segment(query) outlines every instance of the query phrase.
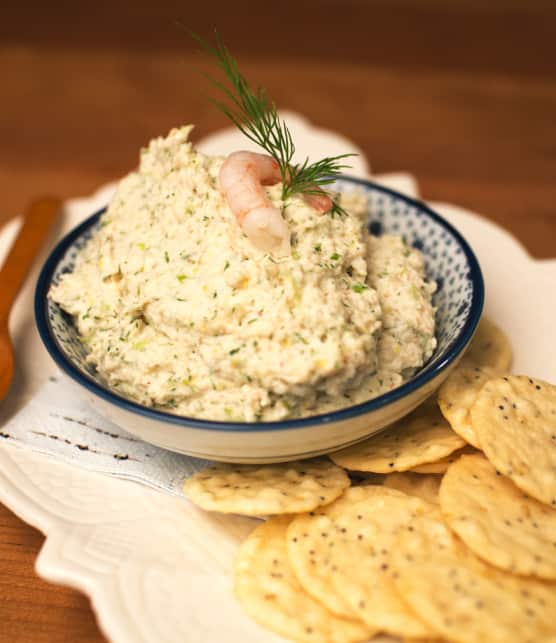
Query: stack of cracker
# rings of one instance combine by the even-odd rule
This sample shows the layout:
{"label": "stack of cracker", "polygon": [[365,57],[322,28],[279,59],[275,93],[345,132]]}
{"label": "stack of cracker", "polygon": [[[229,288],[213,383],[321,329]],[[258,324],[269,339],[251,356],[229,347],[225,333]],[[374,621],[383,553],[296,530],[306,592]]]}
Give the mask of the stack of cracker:
{"label": "stack of cracker", "polygon": [[214,465],[185,482],[185,494],[206,510],[267,517],[239,548],[235,570],[235,593],[245,612],[258,622],[290,640],[335,643],[367,641],[384,634],[406,641],[453,641],[463,643],[541,643],[556,642],[556,386],[529,377],[509,375],[511,347],[503,332],[487,320],[483,320],[468,352],[434,398],[380,434],[325,458],[274,465]]}

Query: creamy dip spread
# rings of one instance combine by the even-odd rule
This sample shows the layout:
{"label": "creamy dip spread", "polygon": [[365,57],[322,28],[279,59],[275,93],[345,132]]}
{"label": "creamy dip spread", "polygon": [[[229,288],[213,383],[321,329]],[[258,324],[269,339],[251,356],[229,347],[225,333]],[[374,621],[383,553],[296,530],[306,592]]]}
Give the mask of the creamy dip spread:
{"label": "creamy dip spread", "polygon": [[[423,256],[397,236],[373,237],[366,231],[367,199],[360,190],[340,195],[340,202],[348,215],[317,214],[300,196],[292,196],[282,211],[291,232],[292,251],[290,256],[278,257],[258,250],[243,233],[216,182],[224,159],[206,156],[194,150],[188,139],[191,127],[172,130],[167,138],[154,139],[141,153],[140,168],[123,179],[93,238],[80,253],[74,270],[51,289],[50,297],[74,317],[80,336],[89,349],[88,357],[110,388],[143,404],[183,415],[216,420],[265,421],[312,415],[362,402],[400,385],[429,359],[436,345],[431,297],[435,285],[426,281]],[[273,205],[282,208],[280,184],[266,189]]]}

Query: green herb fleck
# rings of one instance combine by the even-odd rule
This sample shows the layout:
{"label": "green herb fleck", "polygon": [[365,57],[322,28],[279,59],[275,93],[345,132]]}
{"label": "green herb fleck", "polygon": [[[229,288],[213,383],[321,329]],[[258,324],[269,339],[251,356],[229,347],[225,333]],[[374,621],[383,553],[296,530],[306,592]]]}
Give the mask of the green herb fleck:
{"label": "green herb fleck", "polygon": [[368,285],[361,283],[351,284],[351,288],[354,292],[359,294],[363,292],[368,289]]}

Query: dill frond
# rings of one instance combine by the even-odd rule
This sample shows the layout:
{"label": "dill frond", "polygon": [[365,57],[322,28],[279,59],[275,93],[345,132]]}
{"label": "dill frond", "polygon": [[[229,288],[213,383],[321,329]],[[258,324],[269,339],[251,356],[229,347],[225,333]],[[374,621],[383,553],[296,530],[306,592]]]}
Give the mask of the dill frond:
{"label": "dill frond", "polygon": [[[213,58],[228,81],[228,86],[208,75],[211,83],[225,95],[229,102],[212,101],[247,138],[265,150],[278,164],[282,181],[282,201],[295,194],[320,195],[322,187],[333,183],[342,170],[349,167],[343,160],[355,154],[346,154],[325,158],[311,164],[307,157],[303,163],[293,164],[292,160],[295,152],[295,145],[290,131],[285,123],[279,116],[275,103],[269,99],[265,89],[260,87],[253,90],[238,69],[238,64],[215,31],[215,45],[210,44],[195,33],[190,32],[192,37],[199,43],[203,50]],[[345,211],[334,199],[331,216],[344,215]]]}

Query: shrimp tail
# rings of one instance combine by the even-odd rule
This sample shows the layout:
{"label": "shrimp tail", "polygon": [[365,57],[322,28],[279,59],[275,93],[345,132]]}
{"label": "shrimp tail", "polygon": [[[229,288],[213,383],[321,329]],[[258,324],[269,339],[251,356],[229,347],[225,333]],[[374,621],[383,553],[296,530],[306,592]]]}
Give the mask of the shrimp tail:
{"label": "shrimp tail", "polygon": [[318,212],[322,214],[328,212],[332,209],[333,203],[332,198],[323,190],[317,187],[318,193],[310,193],[304,195],[304,199],[305,203],[314,209]]}

